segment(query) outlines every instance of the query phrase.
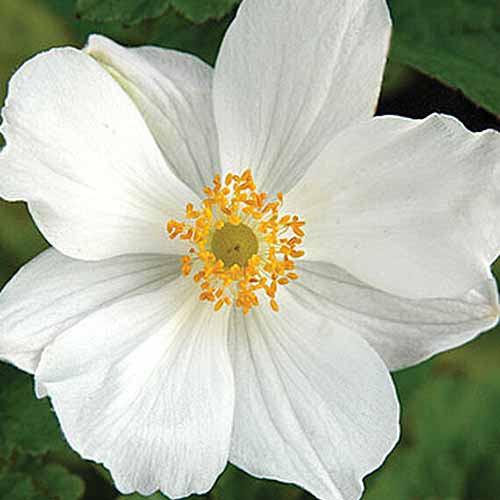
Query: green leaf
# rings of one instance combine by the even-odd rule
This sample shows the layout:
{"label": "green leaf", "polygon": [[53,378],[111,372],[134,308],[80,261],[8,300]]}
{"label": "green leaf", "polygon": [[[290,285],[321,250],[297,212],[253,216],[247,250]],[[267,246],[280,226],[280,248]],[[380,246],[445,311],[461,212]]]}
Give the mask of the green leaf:
{"label": "green leaf", "polygon": [[391,56],[395,61],[412,66],[421,71],[437,78],[449,85],[460,89],[472,100],[494,113],[500,114],[500,3],[490,0],[391,0],[390,4],[394,22],[394,29]]}
{"label": "green leaf", "polygon": [[49,464],[42,466],[32,464],[32,471],[25,463],[23,471],[15,470],[8,470],[0,475],[0,498],[4,498],[10,500],[78,500],[82,498],[85,490],[84,482],[78,477],[70,472],[61,465],[53,464]]}
{"label": "green leaf", "polygon": [[10,203],[0,200],[0,220],[3,222],[0,225],[0,256],[2,264],[0,267],[0,286],[4,281],[4,277],[3,272],[7,272],[9,278],[23,264],[48,247],[43,237],[32,220],[24,203]]}
{"label": "green leaf", "polygon": [[385,70],[382,88],[382,93],[381,100],[388,98],[402,90],[410,84],[411,84],[415,74],[415,72],[407,66],[395,62],[391,60],[389,60],[386,65]]}
{"label": "green leaf", "polygon": [[[276,500],[298,500],[303,497],[304,492],[297,487],[270,481],[256,479],[246,474],[232,465],[228,466],[210,493],[209,498],[215,500],[267,500],[271,499]],[[120,496],[117,500],[143,500],[146,498],[149,500],[167,500],[160,492],[148,497],[144,497],[138,494]],[[206,499],[209,497],[194,495],[188,498],[192,500],[201,500]]]}
{"label": "green leaf", "polygon": [[494,380],[480,382],[467,376],[443,372],[439,365],[434,365],[434,371],[425,384],[416,384],[412,397],[403,408],[403,428],[404,444],[398,446],[385,465],[370,478],[364,500],[384,500],[388,498],[399,500],[419,499],[434,500],[495,500],[500,487],[500,476],[494,473],[500,468],[500,429],[497,424],[500,411],[500,392]]}
{"label": "green leaf", "polygon": [[297,487],[267,480],[257,479],[246,474],[230,464],[226,469],[221,477],[216,484],[210,495],[213,500],[266,500],[270,499],[277,500],[299,500],[305,492]]}
{"label": "green leaf", "polygon": [[[7,87],[7,81],[18,66],[36,53],[54,46],[70,44],[71,40],[65,22],[38,0],[22,0],[22,2],[14,0],[9,1],[1,0],[0,17],[0,108],[3,102]],[[0,147],[2,142],[0,139]]]}
{"label": "green leaf", "polygon": [[498,354],[500,351],[500,327],[498,326],[487,333],[482,334],[480,338],[459,348],[447,352],[440,355],[437,359],[442,370],[451,373],[466,374],[470,377],[482,381],[487,381],[499,376],[499,371]]}
{"label": "green leaf", "polygon": [[84,482],[80,478],[73,474],[69,473],[66,468],[58,464],[49,464],[42,468],[37,468],[33,474],[32,479],[38,491],[46,498],[51,500],[55,498],[63,500],[78,500],[83,496],[85,489]]}
{"label": "green leaf", "polygon": [[239,0],[124,0],[77,0],[76,6],[77,14],[86,20],[100,22],[120,22],[126,24],[136,24],[145,20],[157,18],[165,14],[170,6],[189,20],[196,23],[202,23],[210,19],[220,19],[230,12],[233,7],[238,4]]}
{"label": "green leaf", "polygon": [[37,400],[34,394],[32,377],[12,367],[2,363],[0,367],[0,457],[9,460],[14,451],[24,452],[34,455],[43,454],[51,450],[57,450],[66,446],[55,415],[51,410],[50,405],[47,399]]}
{"label": "green leaf", "polygon": [[11,500],[33,500],[38,497],[33,483],[29,477],[19,473],[0,474],[0,498],[3,498]]}
{"label": "green leaf", "polygon": [[[413,433],[414,438],[422,451],[429,455],[438,453],[447,454],[463,467],[467,467],[483,457],[488,457],[500,451],[500,431],[497,424],[497,417],[500,413],[500,392],[494,383],[487,382],[479,383],[464,376],[453,376],[440,374],[435,381],[425,386],[415,396],[412,409],[418,420],[418,424]],[[436,422],[443,422],[437,434],[435,430]],[[471,422],[474,422],[474,429],[471,428]]]}
{"label": "green leaf", "polygon": [[463,471],[447,457],[443,457],[438,454],[431,456],[425,456],[416,449],[411,452],[399,453],[393,453],[389,459],[375,475],[376,480],[373,485],[370,481],[362,500],[385,500],[389,499],[402,500],[424,499],[435,495],[439,500],[453,496],[461,499],[463,488]]}
{"label": "green leaf", "polygon": [[76,7],[77,14],[86,20],[98,22],[120,22],[126,24],[135,24],[143,21],[147,19],[153,19],[159,17],[165,13],[170,6],[170,0],[77,0]]}
{"label": "green leaf", "polygon": [[230,12],[235,5],[239,3],[239,0],[171,0],[171,3],[174,8],[188,19],[196,23],[202,23],[210,19],[220,19]]}
{"label": "green leaf", "polygon": [[199,25],[193,24],[180,15],[170,12],[169,14],[160,19],[155,27],[155,32],[152,42],[161,46],[192,53],[203,59],[210,64],[214,64],[219,47],[225,32],[232,19],[232,15],[229,15],[218,21],[209,21]]}

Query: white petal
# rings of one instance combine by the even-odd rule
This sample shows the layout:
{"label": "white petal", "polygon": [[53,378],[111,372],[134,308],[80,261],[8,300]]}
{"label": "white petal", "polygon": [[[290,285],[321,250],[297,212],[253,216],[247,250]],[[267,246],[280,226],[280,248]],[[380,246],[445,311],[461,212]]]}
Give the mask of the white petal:
{"label": "white petal", "polygon": [[438,353],[461,345],[495,325],[498,321],[499,309],[496,282],[492,279],[480,284],[460,297],[446,297],[430,299],[409,299],[389,294],[366,285],[336,266],[327,263],[302,261],[297,265],[298,279],[289,288],[298,301],[313,311],[344,323],[346,326],[364,337],[383,359],[390,369],[397,369],[413,365]]}
{"label": "white petal", "polygon": [[101,462],[110,470],[118,489],[123,493],[137,492],[147,496],[159,489],[173,499],[209,490],[227,462],[234,407],[234,385],[227,344],[228,313],[215,314],[212,307],[199,301],[192,280],[182,277],[158,290],[130,298],[101,309],[78,323],[57,339],[45,350],[35,376],[46,388],[61,424],[63,431],[71,446],[85,458]]}
{"label": "white petal", "polygon": [[101,307],[107,306],[126,297],[145,292],[152,287],[159,287],[179,276],[180,272],[179,256],[132,255],[119,257],[97,262],[89,262],[71,259],[50,248],[38,256],[21,269],[0,293],[0,358],[10,362],[24,370],[33,373],[37,368],[42,351],[58,336],[70,328],[83,318],[93,313]]}
{"label": "white petal", "polygon": [[89,38],[85,51],[100,62],[122,86],[138,107],[162,152],[168,164],[179,178],[201,195],[204,187],[210,184],[219,170],[218,147],[218,140],[212,108],[212,77],[213,69],[196,57],[175,51],[155,47],[125,48],[102,36],[94,35]]}
{"label": "white petal", "polygon": [[385,0],[245,0],[224,39],[216,65],[214,80],[214,107],[221,147],[221,164],[223,170],[231,171],[252,168],[259,186],[269,192],[288,191],[303,174],[312,160],[335,134],[349,125],[373,115],[379,93],[390,36],[390,19]]}
{"label": "white petal", "polygon": [[285,210],[297,211],[306,221],[304,246],[308,260],[329,262],[342,267],[362,281],[388,292],[412,298],[459,297],[491,278],[490,264],[500,252],[500,135],[493,130],[473,134],[451,116],[433,115],[424,120],[412,120],[395,117],[380,117],[350,129],[331,142],[302,180],[287,197]]}
{"label": "white petal", "polygon": [[197,197],[170,170],[138,110],[116,81],[91,57],[76,49],[62,48],[40,54],[23,65],[10,82],[7,103],[4,109],[1,131],[5,135],[7,145],[0,155],[0,171],[2,176],[0,195],[8,200],[26,199],[39,227],[50,242],[60,251],[72,257],[92,260],[127,253],[175,253],[176,246],[165,235],[165,224],[168,219],[182,217],[185,204]]}
{"label": "white petal", "polygon": [[399,409],[396,395],[388,370],[377,355],[363,339],[339,324],[312,313],[284,291],[279,294],[280,312],[276,314],[263,307],[244,316],[234,315],[230,332],[230,346],[236,382],[236,404],[230,461],[252,475],[298,484],[322,500],[358,500],[363,489],[361,478],[380,465],[399,437],[398,419]]}

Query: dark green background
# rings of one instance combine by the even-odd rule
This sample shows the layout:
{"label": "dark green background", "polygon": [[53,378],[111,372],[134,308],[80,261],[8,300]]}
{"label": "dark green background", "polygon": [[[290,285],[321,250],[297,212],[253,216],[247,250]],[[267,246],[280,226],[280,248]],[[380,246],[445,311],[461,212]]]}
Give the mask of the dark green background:
{"label": "dark green background", "polygon": [[[500,339],[495,329],[468,345],[414,368],[395,374],[403,409],[403,440],[384,466],[368,479],[365,500],[500,500]],[[435,110],[453,114],[475,130],[500,126],[495,114],[500,113],[500,9],[497,0],[393,0],[391,4],[395,25],[391,54],[378,113],[422,117]],[[0,102],[4,98],[8,79],[18,65],[35,53],[56,45],[82,45],[88,33],[101,31],[124,43],[135,44],[152,43],[194,52],[213,64],[223,34],[234,13],[234,0],[79,0],[76,7],[73,0],[0,0]],[[0,500],[42,500],[113,499],[119,496],[103,469],[79,459],[64,443],[55,417],[47,400],[36,401],[30,377],[2,363],[0,367]],[[20,266],[46,247],[46,243],[32,223],[23,204],[10,204],[0,201],[0,284],[5,283]],[[229,467],[209,496],[217,500],[297,500],[311,497],[296,488],[251,478]]]}

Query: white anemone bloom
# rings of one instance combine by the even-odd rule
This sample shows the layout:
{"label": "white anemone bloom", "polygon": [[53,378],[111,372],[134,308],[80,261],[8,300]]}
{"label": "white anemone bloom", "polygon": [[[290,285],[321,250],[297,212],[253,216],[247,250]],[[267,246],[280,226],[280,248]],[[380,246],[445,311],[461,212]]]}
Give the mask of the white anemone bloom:
{"label": "white anemone bloom", "polygon": [[0,195],[9,200],[26,200],[34,220],[53,247],[30,262],[13,278],[0,295],[0,357],[35,376],[37,396],[49,396],[68,442],[82,457],[105,464],[121,492],[149,494],[158,489],[173,498],[209,491],[228,461],[253,475],[298,484],[321,499],[350,500],[361,497],[364,476],[379,466],[398,439],[398,403],[388,370],[408,366],[467,341],[498,321],[497,291],[489,266],[499,253],[500,194],[499,189],[500,138],[496,132],[471,133],[452,117],[436,115],[418,121],[391,116],[373,118],[390,39],[390,17],[384,0],[244,0],[223,42],[214,70],[193,56],[153,47],[125,48],[101,36],[92,36],[84,49],[58,48],[38,55],[23,65],[11,80],[1,128],[7,144],[0,156]]}

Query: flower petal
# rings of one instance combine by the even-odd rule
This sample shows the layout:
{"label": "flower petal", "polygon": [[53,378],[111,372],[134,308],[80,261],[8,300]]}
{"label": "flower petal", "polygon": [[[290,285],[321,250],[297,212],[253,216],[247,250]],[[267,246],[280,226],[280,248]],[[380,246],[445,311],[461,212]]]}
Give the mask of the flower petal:
{"label": "flower petal", "polygon": [[396,395],[388,370],[378,356],[364,340],[341,325],[308,311],[285,290],[279,297],[281,311],[277,314],[263,307],[252,311],[245,317],[241,314],[234,314],[230,331],[230,346],[236,385],[236,403],[230,461],[250,474],[297,484],[322,500],[354,500],[359,498],[363,489],[362,478],[380,465],[399,437],[398,419],[399,409]]}
{"label": "flower petal", "polygon": [[197,197],[169,169],[137,108],[115,80],[91,57],[73,48],[62,48],[40,54],[23,65],[11,80],[1,128],[8,144],[0,154],[0,171],[2,175],[0,195],[9,200],[26,199],[37,224],[49,241],[60,251],[72,257],[93,260],[128,253],[175,253],[178,244],[166,238],[165,224],[168,219],[181,217],[186,203]]}
{"label": "flower petal", "polygon": [[390,38],[390,19],[385,0],[245,0],[224,39],[216,65],[214,80],[214,109],[220,140],[222,169],[229,171],[252,168],[258,185],[267,192],[288,191],[303,174],[312,160],[336,133],[355,122],[373,116],[379,93]]}
{"label": "flower petal", "polygon": [[500,154],[500,135],[493,130],[472,134],[457,120],[449,116],[433,115],[424,120],[412,120],[396,117],[380,117],[350,129],[331,142],[298,185],[287,196],[285,210],[293,210],[306,220],[304,248],[308,260],[329,262],[341,267],[362,281],[387,292],[412,298],[460,297],[491,278],[490,265],[500,252],[500,181],[499,176]]}
{"label": "flower petal", "polygon": [[219,170],[218,141],[212,106],[212,68],[199,59],[191,55],[155,47],[125,48],[102,36],[92,35],[88,41],[86,52],[100,62],[121,85],[137,105],[163,154],[167,163],[178,177],[201,196],[204,187],[210,184]]}
{"label": "flower petal", "polygon": [[158,489],[171,498],[185,497],[192,493],[203,493],[210,489],[227,462],[234,407],[234,385],[227,344],[228,313],[214,314],[212,307],[199,301],[192,281],[182,277],[157,290],[132,297],[100,309],[73,326],[45,349],[35,376],[46,388],[61,424],[63,431],[71,446],[84,457],[104,464],[110,470],[117,487],[123,493],[137,492],[149,496]]}
{"label": "flower petal", "polygon": [[180,275],[179,256],[135,255],[123,256],[97,262],[90,262],[71,259],[50,248],[38,256],[21,269],[0,293],[0,359],[10,362],[27,372],[34,373],[37,367],[43,350],[56,338],[86,316],[92,314],[101,307],[107,306],[126,297],[145,292],[151,288],[162,286]]}
{"label": "flower petal", "polygon": [[289,291],[294,294],[297,300],[311,310],[341,322],[357,333],[363,336],[382,358],[391,370],[403,368],[415,364],[443,351],[462,345],[484,331],[492,327],[497,323],[499,314],[498,295],[495,281],[491,279],[479,285],[462,296],[427,299],[408,299],[383,292],[361,282],[343,270],[334,265],[321,262],[302,261],[296,266],[300,278],[289,287]]}

